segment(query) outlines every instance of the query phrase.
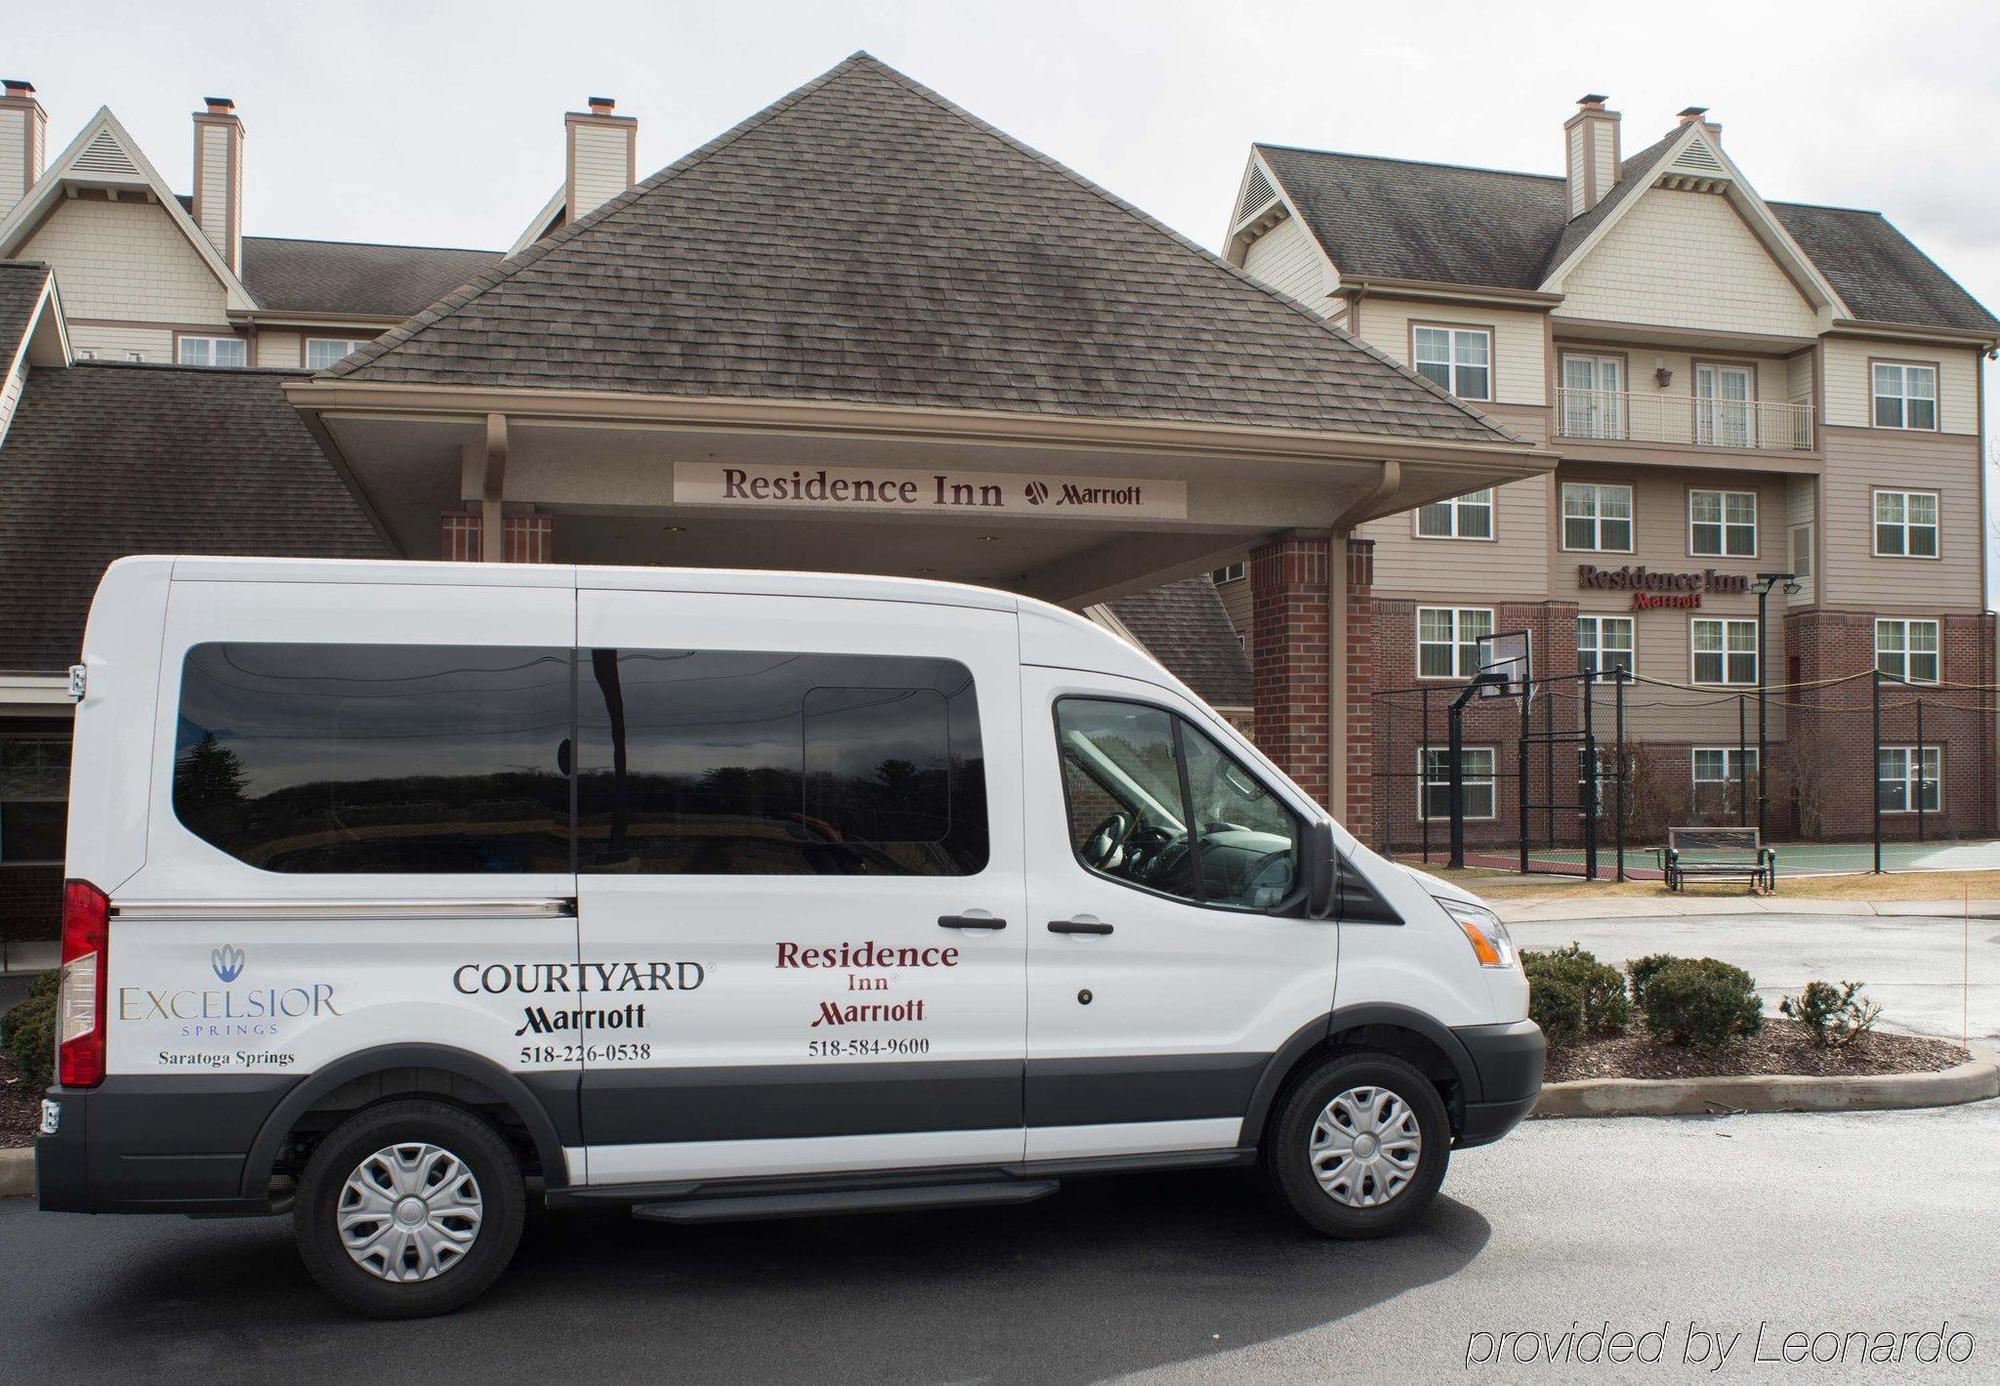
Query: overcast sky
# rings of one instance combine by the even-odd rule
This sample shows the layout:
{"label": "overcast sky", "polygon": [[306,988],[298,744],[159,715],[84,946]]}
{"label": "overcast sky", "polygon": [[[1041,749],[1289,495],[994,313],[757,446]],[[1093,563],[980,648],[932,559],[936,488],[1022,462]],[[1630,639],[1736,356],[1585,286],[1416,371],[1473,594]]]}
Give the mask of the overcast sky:
{"label": "overcast sky", "polygon": [[233,96],[247,127],[246,226],[250,233],[505,248],[561,181],[562,113],[601,93],[638,120],[641,174],[661,166],[862,48],[1212,247],[1217,244],[1251,140],[1551,173],[1562,171],[1560,126],[1583,91],[1606,92],[1625,118],[1624,149],[1645,148],[1686,104],[1708,105],[1731,154],[1764,197],[1880,209],[1985,303],[2000,309],[2000,5],[1923,0],[1678,6],[1470,3],[1364,5],[1290,0],[1028,0],[953,4],[900,0],[729,0],[703,4],[572,0],[454,4],[352,0],[329,5],[100,0],[84,6],[15,6],[0,29],[2,75],[32,80],[50,114],[52,157],[101,103],[111,105],[177,191],[190,186],[192,112],[206,94]]}

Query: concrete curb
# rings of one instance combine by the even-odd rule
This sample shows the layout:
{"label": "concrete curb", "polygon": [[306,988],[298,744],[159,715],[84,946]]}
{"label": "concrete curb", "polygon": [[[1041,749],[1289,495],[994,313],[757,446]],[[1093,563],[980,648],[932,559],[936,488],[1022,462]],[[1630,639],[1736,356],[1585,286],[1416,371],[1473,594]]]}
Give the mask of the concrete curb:
{"label": "concrete curb", "polygon": [[1532,1115],[1537,1118],[1708,1115],[1742,1112],[1886,1110],[1956,1105],[2000,1096],[2000,1054],[1971,1043],[1969,1061],[1947,1070],[1930,1073],[1821,1077],[1795,1075],[1666,1079],[1591,1079],[1545,1085]]}
{"label": "concrete curb", "polygon": [[34,1152],[32,1147],[0,1149],[0,1197],[33,1197],[36,1191]]}

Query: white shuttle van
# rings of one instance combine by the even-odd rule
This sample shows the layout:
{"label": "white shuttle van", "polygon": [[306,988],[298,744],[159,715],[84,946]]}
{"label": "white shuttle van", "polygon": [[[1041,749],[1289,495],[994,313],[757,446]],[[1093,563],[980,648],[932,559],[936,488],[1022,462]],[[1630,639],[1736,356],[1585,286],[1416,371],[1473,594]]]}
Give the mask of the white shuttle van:
{"label": "white shuttle van", "polygon": [[332,1295],[363,1312],[396,1317],[450,1310],[490,1286],[514,1253],[527,1204],[620,1206],[665,1223],[1020,1202],[1052,1193],[1062,1176],[1263,1162],[1281,1199],[1319,1232],[1366,1238],[1407,1223],[1437,1192],[1451,1149],[1495,1141],[1526,1114],[1539,1092],[1544,1047],[1507,932],[1477,899],[1371,853],[1184,686],[1121,640],[1063,610],[1000,592],[919,581],[756,572],[147,557],[112,564],[91,608],[79,685],[64,904],[58,1066],[36,1151],[45,1210],[291,1216],[309,1270]]}

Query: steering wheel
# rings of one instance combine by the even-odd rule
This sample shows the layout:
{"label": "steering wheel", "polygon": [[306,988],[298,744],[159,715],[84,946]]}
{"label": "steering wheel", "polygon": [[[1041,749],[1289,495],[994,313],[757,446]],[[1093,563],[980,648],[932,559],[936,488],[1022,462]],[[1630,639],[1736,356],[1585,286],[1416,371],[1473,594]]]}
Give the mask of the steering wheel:
{"label": "steering wheel", "polygon": [[1115,857],[1134,821],[1130,815],[1120,811],[1108,815],[1092,832],[1085,842],[1082,852],[1085,861],[1094,868],[1107,869],[1116,864]]}

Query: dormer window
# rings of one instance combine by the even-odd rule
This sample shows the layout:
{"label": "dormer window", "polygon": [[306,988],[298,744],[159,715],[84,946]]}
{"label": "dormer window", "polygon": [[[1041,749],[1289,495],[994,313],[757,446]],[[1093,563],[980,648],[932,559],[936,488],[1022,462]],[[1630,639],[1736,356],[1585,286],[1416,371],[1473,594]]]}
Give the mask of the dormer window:
{"label": "dormer window", "polygon": [[248,366],[247,343],[243,338],[234,336],[201,336],[181,335],[177,337],[176,358],[180,365],[207,367],[244,367]]}
{"label": "dormer window", "polygon": [[1412,328],[1412,358],[1419,373],[1462,400],[1491,401],[1491,333],[1485,329],[1442,326],[1417,325]]}

